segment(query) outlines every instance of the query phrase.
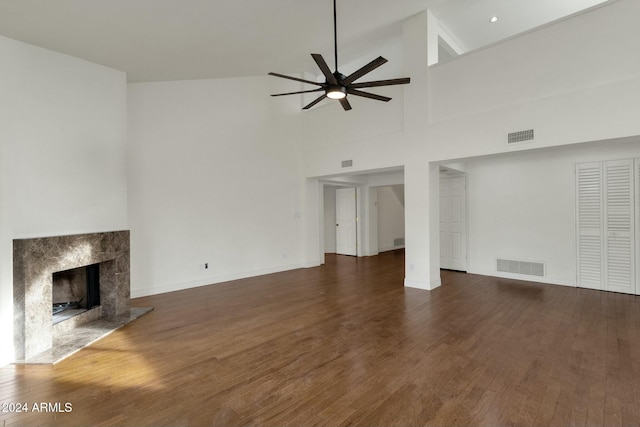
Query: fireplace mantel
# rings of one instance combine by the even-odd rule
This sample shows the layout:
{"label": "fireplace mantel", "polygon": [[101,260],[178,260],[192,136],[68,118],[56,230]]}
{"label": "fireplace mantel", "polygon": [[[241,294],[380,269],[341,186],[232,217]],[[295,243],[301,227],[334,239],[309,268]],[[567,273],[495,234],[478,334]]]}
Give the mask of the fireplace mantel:
{"label": "fireplace mantel", "polygon": [[52,273],[100,263],[100,289],[102,317],[113,318],[129,311],[130,289],[130,278],[129,269],[130,263],[129,230],[108,232],[13,240],[14,339],[15,355],[17,360],[25,361],[52,348],[55,333],[52,324]]}

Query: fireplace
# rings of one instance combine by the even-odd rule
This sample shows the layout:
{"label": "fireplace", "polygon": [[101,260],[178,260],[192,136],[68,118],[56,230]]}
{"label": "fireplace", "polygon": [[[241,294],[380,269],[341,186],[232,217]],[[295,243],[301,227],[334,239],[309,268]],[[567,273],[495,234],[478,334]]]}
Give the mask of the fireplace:
{"label": "fireplace", "polygon": [[100,306],[100,297],[99,278],[100,264],[93,264],[86,266],[77,268],[53,273],[52,288],[52,320],[54,325],[75,316],[86,312],[96,307]]}
{"label": "fireplace", "polygon": [[[59,357],[68,350],[56,351],[55,345],[69,347],[70,352],[76,344],[79,335],[92,335],[84,330],[74,336],[69,334],[74,330],[100,321],[100,331],[121,326],[152,309],[129,308],[130,283],[129,278],[129,231],[110,232],[14,240],[14,263],[13,267],[14,289],[14,344],[17,361],[23,363],[53,363],[65,357]],[[52,312],[55,303],[71,305],[58,313],[64,317],[61,322]],[[33,362],[33,360],[50,360],[50,362]],[[49,356],[39,357],[49,351]]]}

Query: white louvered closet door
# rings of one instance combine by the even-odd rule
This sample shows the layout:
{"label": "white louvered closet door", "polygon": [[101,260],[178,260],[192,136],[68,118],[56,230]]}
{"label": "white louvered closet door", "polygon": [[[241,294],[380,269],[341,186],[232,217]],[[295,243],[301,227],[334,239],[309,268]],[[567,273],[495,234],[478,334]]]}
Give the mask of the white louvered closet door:
{"label": "white louvered closet door", "polygon": [[578,287],[604,290],[603,257],[603,211],[602,162],[576,164],[576,193],[577,221],[577,271]]}
{"label": "white louvered closet door", "polygon": [[604,206],[605,232],[605,289],[611,291],[635,294],[635,236],[634,229],[635,224],[634,211],[635,207],[634,186],[634,159],[621,160],[604,162],[604,188],[605,202]]}
{"label": "white louvered closet door", "polygon": [[633,211],[640,208],[639,201],[640,195],[634,184],[640,185],[637,161],[634,169],[634,159],[588,163],[576,165],[577,213],[577,234],[578,286],[587,288],[634,294],[640,290],[636,285],[636,263],[639,262],[636,256],[636,218]]}

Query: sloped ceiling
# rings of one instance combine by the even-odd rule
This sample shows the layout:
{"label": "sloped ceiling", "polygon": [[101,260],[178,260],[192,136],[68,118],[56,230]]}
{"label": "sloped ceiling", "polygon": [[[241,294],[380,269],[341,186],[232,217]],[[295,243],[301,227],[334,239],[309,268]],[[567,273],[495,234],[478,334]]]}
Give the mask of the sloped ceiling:
{"label": "sloped ceiling", "polygon": [[[321,53],[327,58],[333,58],[332,1],[327,0],[0,0],[0,34],[8,37],[82,58],[127,72],[129,81],[151,81],[265,75],[268,71],[295,72],[316,67],[309,53]],[[341,46],[374,36],[376,32],[398,23],[407,17],[426,9],[428,0],[405,0],[398,2],[383,0],[338,0],[338,38]]]}
{"label": "sloped ceiling", "polygon": [[[127,72],[130,82],[253,76],[273,71],[287,73],[317,70],[309,53],[321,53],[328,59],[333,57],[332,0],[0,0],[0,34],[21,41],[71,55]],[[563,4],[592,3],[596,0],[401,0],[338,0],[338,44],[342,55],[341,62],[355,59],[352,46],[362,47],[376,42],[382,36],[399,32],[401,21],[428,8],[440,13],[450,32],[460,32],[459,40],[468,40],[467,31],[494,31],[496,27],[475,25],[475,21],[486,23],[488,14],[500,14],[500,8],[512,9],[515,2],[519,8],[539,12],[541,8],[562,9]],[[518,25],[512,24],[510,32],[517,31]]]}

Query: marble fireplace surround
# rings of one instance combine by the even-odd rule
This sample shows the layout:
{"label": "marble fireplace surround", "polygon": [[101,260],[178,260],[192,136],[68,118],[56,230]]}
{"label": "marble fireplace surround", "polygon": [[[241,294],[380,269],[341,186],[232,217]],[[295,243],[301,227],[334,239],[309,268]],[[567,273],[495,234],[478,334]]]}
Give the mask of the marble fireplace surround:
{"label": "marble fireplace surround", "polygon": [[57,337],[52,322],[52,297],[53,273],[99,263],[100,267],[100,282],[101,316],[107,319],[130,318],[130,259],[129,230],[119,231],[13,240],[14,341],[15,353],[17,362],[25,362],[51,349]]}

